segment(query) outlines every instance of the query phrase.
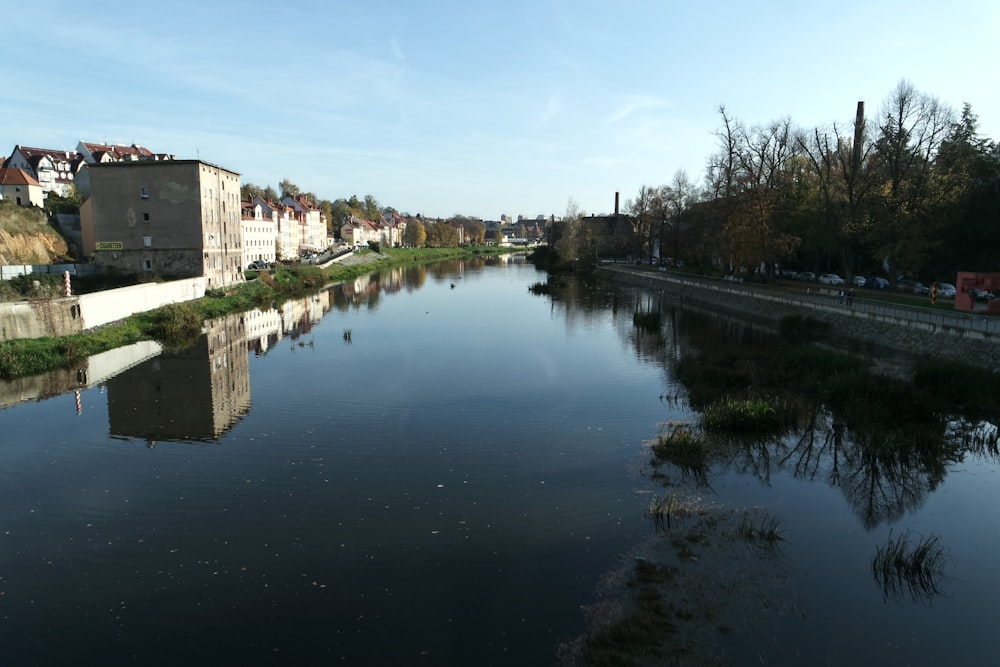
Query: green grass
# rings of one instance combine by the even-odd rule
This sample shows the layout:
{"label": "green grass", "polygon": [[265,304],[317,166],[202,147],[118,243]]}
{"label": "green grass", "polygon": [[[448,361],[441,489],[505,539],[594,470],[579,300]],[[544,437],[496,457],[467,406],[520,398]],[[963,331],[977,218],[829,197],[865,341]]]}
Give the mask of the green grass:
{"label": "green grass", "polygon": [[96,331],[78,334],[72,336],[53,338],[21,339],[0,343],[0,377],[7,379],[16,377],[32,375],[68,366],[88,356],[151,338],[141,328],[136,321],[130,319],[121,324]]}
{"label": "green grass", "polygon": [[780,434],[790,429],[796,422],[798,414],[797,407],[787,400],[770,397],[726,397],[708,406],[703,413],[702,421],[705,432],[739,435],[751,435]]}

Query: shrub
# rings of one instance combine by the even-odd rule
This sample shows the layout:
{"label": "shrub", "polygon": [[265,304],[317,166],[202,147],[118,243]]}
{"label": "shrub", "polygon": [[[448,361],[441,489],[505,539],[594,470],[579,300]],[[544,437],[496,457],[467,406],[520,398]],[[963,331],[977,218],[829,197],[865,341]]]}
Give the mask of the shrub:
{"label": "shrub", "polygon": [[183,302],[168,305],[154,311],[150,315],[150,322],[146,333],[170,348],[182,346],[194,340],[201,332],[205,316],[193,302]]}

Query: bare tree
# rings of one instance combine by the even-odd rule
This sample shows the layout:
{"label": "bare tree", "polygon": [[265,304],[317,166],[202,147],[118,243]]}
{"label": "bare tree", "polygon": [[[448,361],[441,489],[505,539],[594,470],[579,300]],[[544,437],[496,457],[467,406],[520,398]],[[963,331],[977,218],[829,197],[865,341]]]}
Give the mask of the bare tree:
{"label": "bare tree", "polygon": [[626,202],[626,209],[631,217],[636,256],[640,259],[651,258],[653,254],[653,238],[655,230],[655,207],[657,195],[657,190],[653,186],[642,185],[635,199]]}
{"label": "bare tree", "polygon": [[883,184],[878,201],[880,210],[869,231],[877,251],[883,253],[890,268],[890,280],[894,280],[898,269],[919,270],[935,244],[935,223],[931,214],[939,194],[935,181],[934,158],[954,121],[954,112],[935,98],[918,92],[909,82],[901,81],[886,102],[880,116],[875,152]]}
{"label": "bare tree", "polygon": [[797,142],[809,173],[819,193],[819,214],[817,218],[819,236],[837,255],[841,271],[849,278],[853,275],[855,254],[862,240],[869,192],[873,181],[870,177],[869,160],[872,144],[867,137],[863,102],[858,102],[855,120],[850,132],[835,124],[828,130],[814,129],[810,134],[800,133]]}

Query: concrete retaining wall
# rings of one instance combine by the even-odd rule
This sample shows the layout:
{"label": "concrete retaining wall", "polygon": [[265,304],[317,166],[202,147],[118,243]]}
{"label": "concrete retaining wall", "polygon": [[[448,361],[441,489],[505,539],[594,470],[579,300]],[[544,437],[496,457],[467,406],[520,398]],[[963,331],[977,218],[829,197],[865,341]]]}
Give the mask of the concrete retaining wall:
{"label": "concrete retaining wall", "polygon": [[83,331],[83,323],[80,316],[77,296],[64,298],[14,302],[0,302],[0,341],[24,338],[35,338],[51,336],[62,336]]}
{"label": "concrete retaining wall", "polygon": [[122,319],[135,313],[149,311],[168,304],[198,299],[205,295],[207,280],[204,276],[162,283],[152,283],[132,286],[83,295],[62,298],[0,303],[0,341],[13,339],[63,336],[76,333]]}
{"label": "concrete retaining wall", "polygon": [[84,329],[88,329],[121,319],[135,313],[149,311],[171,303],[183,302],[200,298],[205,295],[207,280],[204,276],[162,283],[152,283],[132,286],[83,295],[79,297]]}
{"label": "concrete retaining wall", "polygon": [[775,320],[796,316],[810,318],[829,324],[832,336],[869,342],[911,354],[934,356],[961,361],[1000,372],[1000,318],[986,318],[889,305],[881,302],[868,302],[861,298],[855,299],[852,304],[842,303],[834,290],[817,289],[812,294],[800,295],[773,292],[753,287],[703,279],[665,272],[638,270],[622,265],[604,265],[601,270],[611,278],[665,291],[683,299],[694,299],[733,311]]}

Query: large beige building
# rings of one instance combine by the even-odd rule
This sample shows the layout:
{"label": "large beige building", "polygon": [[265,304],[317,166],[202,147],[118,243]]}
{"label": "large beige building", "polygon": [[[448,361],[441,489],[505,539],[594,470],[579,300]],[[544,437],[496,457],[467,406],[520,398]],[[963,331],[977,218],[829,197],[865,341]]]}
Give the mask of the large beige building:
{"label": "large beige building", "polygon": [[243,282],[243,247],[239,174],[199,160],[113,162],[88,166],[91,195],[81,208],[81,227],[85,255],[93,254],[95,264],[125,273],[147,272],[176,277],[207,276],[209,289]]}

